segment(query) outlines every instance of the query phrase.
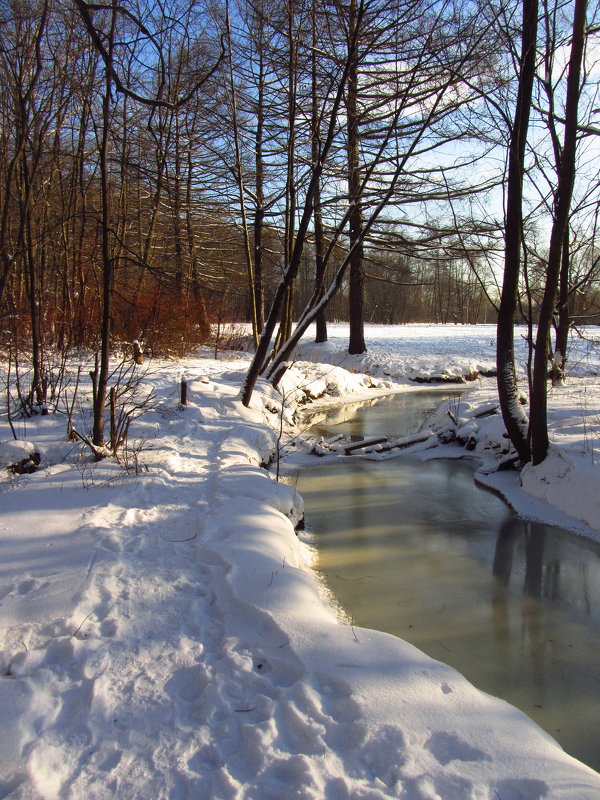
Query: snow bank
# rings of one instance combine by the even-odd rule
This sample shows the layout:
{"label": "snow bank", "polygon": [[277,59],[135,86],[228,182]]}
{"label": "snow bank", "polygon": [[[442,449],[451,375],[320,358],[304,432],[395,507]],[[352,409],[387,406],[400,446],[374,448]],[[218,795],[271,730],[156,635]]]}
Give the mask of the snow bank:
{"label": "snow bank", "polygon": [[553,448],[542,464],[536,466],[528,465],[521,471],[521,483],[523,490],[593,528],[600,528],[600,465],[594,459],[593,454],[574,454]]}
{"label": "snow bank", "polygon": [[[300,342],[296,358],[340,366],[350,371],[364,372],[376,377],[402,382],[410,381],[425,382],[470,382],[478,376],[494,376],[496,368],[496,330],[494,325],[468,325],[412,324],[397,326],[367,325],[367,354],[352,357],[347,353],[348,325],[344,323],[328,325],[328,342],[321,344],[314,344],[314,331],[310,330]],[[600,376],[600,350],[596,328],[587,339],[575,337],[571,340],[568,370],[570,375],[580,377]],[[527,329],[516,327],[515,333],[516,368],[519,374],[524,374],[527,360]]]}
{"label": "snow bank", "polygon": [[551,445],[548,457],[538,466],[527,465],[520,471],[497,472],[505,466],[510,467],[517,457],[506,434],[494,385],[481,387],[442,405],[426,424],[445,447],[427,456],[459,457],[469,454],[481,462],[477,478],[480,482],[500,492],[520,515],[559,526],[595,539],[600,539],[600,417],[589,396],[590,384],[574,381],[568,385],[550,393],[548,407],[549,432]]}

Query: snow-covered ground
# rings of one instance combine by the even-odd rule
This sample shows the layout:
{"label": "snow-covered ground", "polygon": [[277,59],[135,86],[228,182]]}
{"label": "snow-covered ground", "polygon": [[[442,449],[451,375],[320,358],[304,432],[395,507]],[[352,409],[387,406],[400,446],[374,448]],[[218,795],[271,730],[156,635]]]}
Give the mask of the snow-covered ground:
{"label": "snow-covered ground", "polygon": [[[29,475],[4,474],[0,494],[0,720],[0,798],[121,798],[129,800],[380,800],[391,797],[406,800],[599,800],[600,776],[569,756],[520,711],[477,690],[456,672],[395,637],[347,625],[325,601],[308,563],[311,554],[294,532],[303,504],[292,486],[276,481],[263,467],[285,441],[289,459],[310,459],[301,436],[289,437],[295,405],[308,394],[333,403],[417,386],[408,380],[488,372],[493,366],[493,327],[439,326],[369,327],[367,357],[344,358],[345,326],[334,326],[329,344],[316,347],[306,339],[281,395],[260,386],[248,411],[237,400],[246,360],[200,357],[176,363],[149,363],[143,384],[156,392],[155,406],[134,423],[130,435],[130,473],[111,461],[92,463],[84,445],[65,441],[65,416],[57,414],[16,422],[17,435],[30,445],[0,447],[5,464],[20,461],[32,450],[40,454],[41,466]],[[496,481],[523,513],[559,520],[591,536],[600,529],[599,350],[579,341],[573,355],[577,377],[551,395],[553,451],[545,466],[527,470],[520,489],[516,473],[493,471],[506,445],[494,410],[493,381],[488,378],[470,383],[473,392],[429,421],[435,432],[417,446],[427,455],[468,453],[481,459],[483,480]],[[179,407],[179,379],[183,371],[189,383],[189,405]],[[84,426],[85,402],[77,402],[76,427]],[[6,419],[1,418],[0,441],[12,438]],[[439,433],[452,444],[438,446]]]}

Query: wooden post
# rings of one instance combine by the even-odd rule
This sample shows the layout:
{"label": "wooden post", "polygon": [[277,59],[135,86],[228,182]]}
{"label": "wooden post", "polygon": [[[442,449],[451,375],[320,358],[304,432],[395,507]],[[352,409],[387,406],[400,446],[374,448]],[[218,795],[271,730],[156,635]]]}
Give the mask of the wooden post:
{"label": "wooden post", "polygon": [[181,406],[186,406],[188,403],[187,386],[187,382],[184,376],[182,376],[180,384],[180,402]]}
{"label": "wooden post", "polygon": [[116,455],[117,445],[116,418],[116,392],[115,387],[111,387],[109,394],[110,416],[110,431],[111,449],[114,455]]}
{"label": "wooden post", "polygon": [[133,351],[133,357],[134,361],[137,365],[141,365],[143,362],[143,353],[142,349],[138,340],[134,340],[132,343]]}

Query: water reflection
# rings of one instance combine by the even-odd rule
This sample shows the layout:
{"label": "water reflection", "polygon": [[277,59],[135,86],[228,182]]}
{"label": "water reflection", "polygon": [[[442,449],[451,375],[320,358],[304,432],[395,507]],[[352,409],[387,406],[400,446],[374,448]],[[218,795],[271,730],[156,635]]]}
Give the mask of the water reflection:
{"label": "water reflection", "polygon": [[340,433],[352,439],[360,439],[368,436],[385,435],[398,437],[417,430],[429,414],[434,411],[444,400],[462,395],[466,389],[449,390],[445,388],[439,390],[387,396],[379,399],[364,400],[335,407],[314,409],[310,407],[301,412],[302,427],[310,427],[315,434],[326,436]]}
{"label": "water reflection", "polygon": [[[519,520],[500,499],[474,485],[473,468],[468,462],[438,461],[422,462],[405,458],[380,463],[349,459],[323,468],[307,469],[301,474],[298,487],[305,500],[308,525],[318,532],[320,567],[336,597],[358,624],[384,630],[408,640],[432,656],[457,668],[480,688],[509,700],[533,717],[574,755],[600,770],[600,754],[597,738],[600,702],[600,545],[543,525]],[[375,435],[367,420],[360,435]],[[407,433],[388,428],[389,435]]]}
{"label": "water reflection", "polygon": [[511,581],[522,584],[523,592],[534,598],[555,602],[600,621],[600,545],[544,525],[516,519],[511,515],[501,524],[497,538],[492,573],[503,586],[510,587]]}

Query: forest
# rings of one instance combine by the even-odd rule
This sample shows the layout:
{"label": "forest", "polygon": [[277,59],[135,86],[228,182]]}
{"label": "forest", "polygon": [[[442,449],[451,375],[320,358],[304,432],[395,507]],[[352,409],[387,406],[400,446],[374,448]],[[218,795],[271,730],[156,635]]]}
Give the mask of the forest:
{"label": "forest", "polygon": [[[339,0],[185,0],[101,2],[50,0],[3,0],[0,8],[0,349],[14,370],[31,363],[31,384],[22,401],[27,414],[45,405],[56,359],[77,351],[94,352],[94,443],[101,446],[111,355],[139,341],[150,355],[177,357],[210,340],[226,322],[251,322],[254,355],[242,396],[246,405],[260,373],[277,383],[300,335],[314,322],[318,342],[327,339],[327,320],[350,320],[349,353],[365,352],[364,322],[498,322],[498,385],[506,427],[521,459],[543,460],[546,383],[564,376],[569,330],[597,322],[600,311],[598,230],[600,194],[599,4],[582,0]],[[513,326],[529,325],[531,422],[524,421],[515,380]]]}

